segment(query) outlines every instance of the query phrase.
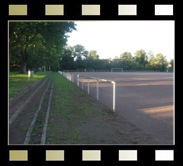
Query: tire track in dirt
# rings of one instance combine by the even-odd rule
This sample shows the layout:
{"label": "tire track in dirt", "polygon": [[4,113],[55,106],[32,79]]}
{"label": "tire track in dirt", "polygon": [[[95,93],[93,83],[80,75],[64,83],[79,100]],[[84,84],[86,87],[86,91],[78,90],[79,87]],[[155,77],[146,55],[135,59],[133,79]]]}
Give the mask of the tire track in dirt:
{"label": "tire track in dirt", "polygon": [[31,135],[30,134],[30,139],[29,144],[45,144],[46,133],[48,120],[49,116],[50,107],[52,94],[53,85],[53,81],[52,80],[48,89],[48,91],[45,95],[42,106],[37,119],[35,123],[34,128]]}
{"label": "tire track in dirt", "polygon": [[31,136],[32,131],[36,122],[38,115],[41,109],[41,111],[43,111],[42,106],[43,101],[44,103],[44,99],[46,95],[47,94],[49,94],[47,92],[51,82],[51,79],[48,84],[46,89],[43,94],[40,101],[39,106],[35,113],[30,126],[28,131],[26,135],[26,140],[25,138],[24,144],[28,144]]}
{"label": "tire track in dirt", "polygon": [[[36,95],[29,100],[23,108],[22,110],[16,118],[12,124],[10,128],[9,126],[9,144],[23,144],[25,140],[28,129],[29,130],[31,123],[34,118],[34,117],[36,110],[40,107],[38,107],[40,103],[42,97],[45,93],[45,96],[43,102],[43,106],[46,104],[47,104],[47,98],[49,97],[50,85],[51,79],[51,75],[50,77],[46,77],[48,78],[40,85],[43,85],[39,89],[37,85],[38,90],[36,91]],[[47,93],[45,92],[47,88],[48,86],[48,91]],[[32,94],[32,90],[31,92],[27,92],[27,93]],[[40,111],[44,108],[42,107],[42,108]],[[34,90],[33,92],[35,92]],[[39,118],[39,115],[38,116]]]}
{"label": "tire track in dirt", "polygon": [[45,121],[42,134],[41,140],[41,144],[45,144],[46,138],[46,134],[48,122],[50,109],[51,101],[53,90],[53,82],[52,80],[51,90],[49,98],[48,106],[46,114]]}
{"label": "tire track in dirt", "polygon": [[40,89],[42,88],[45,83],[48,79],[50,77],[48,77],[42,82],[41,83],[39,87],[39,84],[34,88],[30,91],[29,91],[19,98],[19,100],[15,100],[18,102],[16,102],[9,107],[9,126],[10,124],[10,127],[13,122],[21,112],[26,105],[39,90]]}

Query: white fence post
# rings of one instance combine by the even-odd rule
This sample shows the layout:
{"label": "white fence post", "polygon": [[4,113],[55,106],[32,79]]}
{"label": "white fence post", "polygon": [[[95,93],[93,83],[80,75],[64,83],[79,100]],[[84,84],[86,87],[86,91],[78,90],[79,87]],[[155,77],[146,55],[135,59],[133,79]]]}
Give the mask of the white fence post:
{"label": "white fence post", "polygon": [[74,84],[74,74],[72,72],[72,81]]}
{"label": "white fence post", "polygon": [[113,87],[113,112],[115,112],[115,82],[112,81]]}
{"label": "white fence post", "polygon": [[83,89],[83,75],[82,77],[82,91]]}
{"label": "white fence post", "polygon": [[79,74],[77,74],[77,85],[79,88]]}

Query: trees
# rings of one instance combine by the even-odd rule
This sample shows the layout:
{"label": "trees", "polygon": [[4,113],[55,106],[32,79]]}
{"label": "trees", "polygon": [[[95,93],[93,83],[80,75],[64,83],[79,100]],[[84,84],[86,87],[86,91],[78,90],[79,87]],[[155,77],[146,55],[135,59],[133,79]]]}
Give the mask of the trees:
{"label": "trees", "polygon": [[136,51],[135,55],[135,59],[140,68],[142,67],[145,68],[145,67],[148,62],[148,58],[145,51],[142,49],[137,51]]}
{"label": "trees", "polygon": [[167,62],[165,55],[164,57],[162,53],[158,53],[157,55],[156,53],[156,60],[157,66],[160,71],[165,71],[166,70]]}
{"label": "trees", "polygon": [[173,71],[174,65],[174,61],[175,60],[171,59],[168,65],[169,68],[168,71]]}
{"label": "trees", "polygon": [[[11,64],[15,63],[20,65],[20,72],[25,73],[27,68],[35,69],[44,65],[49,66],[53,70],[61,69],[74,70],[78,68],[93,68],[97,70],[108,70],[119,67],[125,70],[142,69],[147,69],[154,70],[165,71],[168,64],[165,56],[161,52],[155,56],[152,52],[146,53],[143,49],[137,50],[134,57],[132,55],[130,52],[126,52],[122,53],[119,57],[117,56],[113,59],[108,59],[104,60],[99,58],[96,50],[86,50],[84,46],[78,44],[74,46],[66,46],[67,38],[69,37],[68,34],[74,30],[76,30],[74,22],[39,22],[9,22],[9,61]],[[173,68],[173,59],[171,63]]]}
{"label": "trees", "polygon": [[120,55],[120,59],[125,60],[131,60],[132,58],[132,56],[130,52],[125,52]]}
{"label": "trees", "polygon": [[77,69],[77,65],[75,61],[74,62],[74,57],[72,55],[72,51],[67,47],[64,48],[62,59],[61,57],[60,60],[60,69],[63,70],[75,70]]}
{"label": "trees", "polygon": [[172,58],[170,61],[170,67],[173,68],[174,66],[174,60]]}
{"label": "trees", "polygon": [[[70,46],[65,47],[64,54],[63,52],[61,63],[60,61],[61,69],[64,70],[75,70],[78,68],[92,68],[95,70],[111,70],[111,68],[123,68],[124,72],[126,70],[130,71],[131,70],[137,70],[162,71],[166,71],[166,66],[167,68],[168,63],[165,56],[161,53],[154,55],[155,54],[151,51],[146,54],[145,50],[140,50],[136,51],[134,58],[130,52],[126,52],[122,53],[119,57],[115,56],[114,59],[108,58],[110,59],[100,59],[99,56],[95,50],[91,50],[89,51],[85,50],[84,46],[80,45],[76,45],[72,47]],[[173,59],[172,61],[172,67],[173,65]]]}
{"label": "trees", "polygon": [[58,68],[59,66],[59,61],[63,48],[66,43],[68,37],[67,33],[71,32],[76,29],[74,23],[72,22],[10,22],[9,25],[9,52],[10,64],[12,59],[12,58],[17,61],[20,65],[20,72],[25,73],[27,64],[32,67],[36,67],[40,65],[46,65],[51,67],[52,68]]}
{"label": "trees", "polygon": [[122,60],[121,65],[121,67],[125,70],[133,69],[135,65],[134,62],[134,58],[133,58],[131,53],[129,52],[125,52],[120,55],[120,59]]}
{"label": "trees", "polygon": [[76,45],[72,47],[70,46],[65,47],[61,62],[60,61],[61,69],[64,70],[75,70],[78,68],[92,68],[95,70],[111,70],[111,68],[123,68],[124,72],[126,70],[130,71],[131,70],[139,70],[160,71],[166,71],[167,64],[168,64],[165,56],[161,53],[160,53],[155,56],[152,51],[151,51],[146,54],[144,50],[140,50],[136,51],[136,56],[133,57],[131,53],[130,52],[126,52],[122,53],[119,57],[115,56],[114,59],[108,58],[110,59],[100,59],[98,53],[97,55],[97,51],[93,50],[89,51],[85,50],[84,46],[80,45]]}
{"label": "trees", "polygon": [[98,63],[96,63],[96,60],[99,60],[99,55],[98,55],[96,50],[90,50],[92,51],[88,51],[88,55],[86,59],[86,68],[95,68]]}
{"label": "trees", "polygon": [[30,48],[32,44],[35,40],[37,35],[39,34],[38,29],[38,27],[39,23],[25,22],[10,22],[9,25],[9,55],[10,61],[11,63],[11,58],[16,59],[16,60],[20,65],[20,69],[22,73],[25,73],[26,69],[26,66],[30,56],[29,51]]}
{"label": "trees", "polygon": [[83,46],[79,44],[77,45],[76,45],[72,47],[70,45],[69,49],[70,49],[72,53],[72,57],[73,56],[75,60],[79,60],[86,59],[88,55],[88,51],[85,50],[84,46]]}
{"label": "trees", "polygon": [[156,59],[152,51],[151,50],[148,54],[149,58],[148,56],[149,62],[148,68],[149,67],[151,70],[152,68],[154,72],[156,69]]}
{"label": "trees", "polygon": [[[91,50],[89,51],[85,49],[85,47],[79,44],[77,45],[71,46],[67,46],[66,49],[70,51],[70,56],[73,57],[73,58],[76,63],[72,65],[76,66],[73,68],[96,68],[94,67],[98,66],[98,62],[95,60],[99,60],[99,55],[98,55],[96,50]],[[63,61],[66,59],[64,58],[61,60]],[[63,64],[63,62],[60,63]],[[65,70],[67,68],[66,66]],[[66,56],[65,54],[64,56]],[[62,69],[62,66],[61,67]]]}
{"label": "trees", "polygon": [[99,59],[99,55],[98,55],[96,50],[91,50],[89,53],[89,59],[93,59],[94,60]]}
{"label": "trees", "polygon": [[86,68],[87,66],[87,64],[85,60],[86,58],[87,60],[89,52],[86,50],[85,50],[84,46],[83,46],[79,44],[77,45],[76,45],[72,47],[73,46],[68,46],[67,49],[69,49],[71,51],[71,55],[76,63],[77,63],[77,68]]}

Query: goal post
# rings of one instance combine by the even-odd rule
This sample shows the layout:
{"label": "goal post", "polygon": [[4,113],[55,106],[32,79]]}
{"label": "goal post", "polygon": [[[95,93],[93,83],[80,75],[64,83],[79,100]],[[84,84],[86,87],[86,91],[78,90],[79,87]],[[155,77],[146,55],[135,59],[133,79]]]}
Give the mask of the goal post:
{"label": "goal post", "polygon": [[123,72],[123,68],[111,68],[111,72]]}

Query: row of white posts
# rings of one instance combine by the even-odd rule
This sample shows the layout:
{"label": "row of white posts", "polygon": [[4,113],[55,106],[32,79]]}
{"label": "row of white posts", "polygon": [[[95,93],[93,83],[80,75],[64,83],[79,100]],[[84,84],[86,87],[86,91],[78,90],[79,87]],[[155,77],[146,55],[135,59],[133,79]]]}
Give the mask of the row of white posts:
{"label": "row of white posts", "polygon": [[[94,77],[89,76],[85,76],[78,74],[77,75],[77,85],[79,88],[79,82],[80,76],[82,80],[81,83],[82,85],[81,86],[83,91],[83,80],[84,76],[86,78],[88,78],[88,86],[87,90],[89,95],[90,91],[90,79],[93,79],[97,81],[96,84],[96,97],[98,101],[99,99],[99,81],[108,82],[113,84],[113,112],[115,112],[115,95],[116,97],[115,93],[116,89],[115,90],[116,83],[114,81],[102,79]],[[69,80],[74,83],[74,75],[75,74],[66,72],[58,71],[59,73]]]}
{"label": "row of white posts", "polygon": [[74,76],[73,78],[74,74],[72,73],[65,72],[59,71],[58,70],[59,73],[69,80],[74,83]]}

